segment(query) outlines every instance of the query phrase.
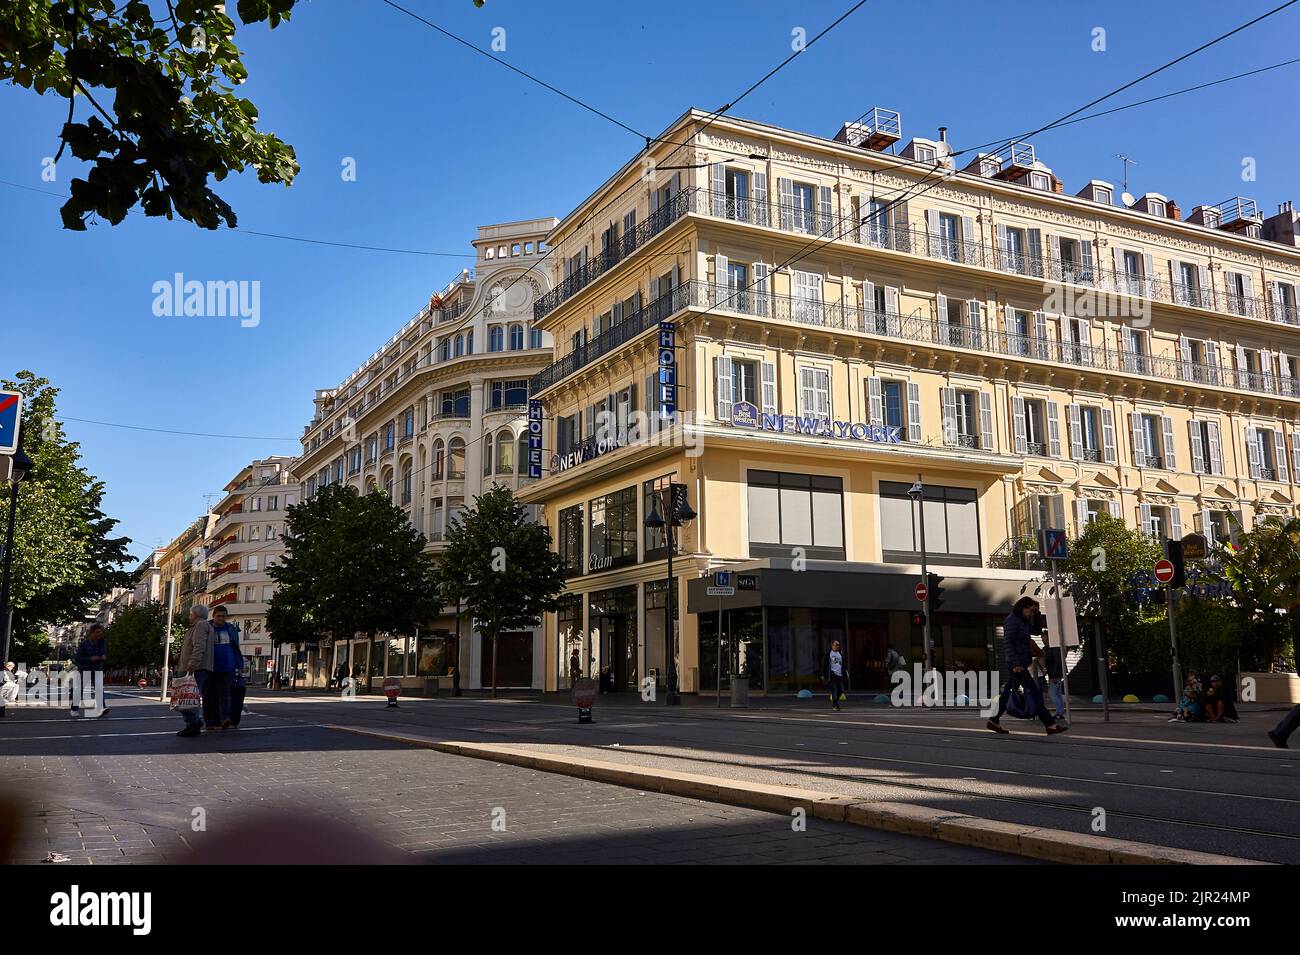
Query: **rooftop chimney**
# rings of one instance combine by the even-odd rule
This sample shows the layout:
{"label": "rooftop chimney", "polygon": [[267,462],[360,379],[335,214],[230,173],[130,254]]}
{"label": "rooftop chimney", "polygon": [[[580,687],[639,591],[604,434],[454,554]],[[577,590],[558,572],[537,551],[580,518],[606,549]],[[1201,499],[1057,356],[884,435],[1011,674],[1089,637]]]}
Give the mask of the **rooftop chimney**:
{"label": "rooftop chimney", "polygon": [[947,143],[947,126],[940,126],[938,129],[939,141],[942,143]]}

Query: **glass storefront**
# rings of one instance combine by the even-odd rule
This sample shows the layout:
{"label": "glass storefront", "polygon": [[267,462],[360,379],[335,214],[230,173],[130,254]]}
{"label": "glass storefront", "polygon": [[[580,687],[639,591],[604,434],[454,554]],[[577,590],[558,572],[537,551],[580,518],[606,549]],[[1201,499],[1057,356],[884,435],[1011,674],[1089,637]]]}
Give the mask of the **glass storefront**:
{"label": "glass storefront", "polygon": [[721,657],[719,661],[718,618],[717,613],[703,613],[699,615],[699,635],[700,685],[703,692],[715,692],[720,678],[723,693],[729,692],[732,673],[748,674],[750,689],[764,690],[765,679],[762,607],[722,612],[723,641]]}
{"label": "glass storefront", "polygon": [[635,585],[589,593],[589,622],[591,647],[596,655],[595,666],[604,693],[638,688],[637,589]]}
{"label": "glass storefront", "polygon": [[[666,658],[665,621],[667,605],[667,581],[649,581],[644,585],[645,591],[646,666],[648,674],[652,669],[656,674],[657,685],[664,686],[666,678]],[[681,605],[679,600],[675,599],[673,609],[674,648],[678,667],[678,684],[683,683],[680,671],[680,633]]]}
{"label": "glass storefront", "polygon": [[556,614],[558,654],[556,664],[557,687],[562,690],[571,688],[574,676],[585,677],[591,673],[591,648],[583,639],[582,614],[582,599],[577,595],[562,597]]}

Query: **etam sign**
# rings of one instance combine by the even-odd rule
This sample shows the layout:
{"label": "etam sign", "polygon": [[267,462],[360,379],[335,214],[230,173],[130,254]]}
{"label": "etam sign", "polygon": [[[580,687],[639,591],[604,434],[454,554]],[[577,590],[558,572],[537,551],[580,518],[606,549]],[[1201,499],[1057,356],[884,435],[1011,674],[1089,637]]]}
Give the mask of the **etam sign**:
{"label": "etam sign", "polygon": [[798,415],[780,415],[760,412],[754,404],[747,402],[738,402],[733,405],[731,422],[733,426],[778,433],[800,434],[809,436],[892,444],[902,444],[901,429],[893,426],[871,425],[860,422],[834,420],[827,417]]}

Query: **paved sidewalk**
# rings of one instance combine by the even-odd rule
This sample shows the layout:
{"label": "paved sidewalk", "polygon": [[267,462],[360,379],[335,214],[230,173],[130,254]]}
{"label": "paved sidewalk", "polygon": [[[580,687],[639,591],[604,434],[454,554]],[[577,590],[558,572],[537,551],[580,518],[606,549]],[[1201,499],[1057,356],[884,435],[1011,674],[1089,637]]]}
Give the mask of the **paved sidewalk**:
{"label": "paved sidewalk", "polygon": [[[17,863],[40,863],[53,851],[81,864],[179,862],[226,844],[222,834],[276,810],[289,810],[302,827],[340,825],[364,835],[376,852],[396,850],[405,860],[447,863],[639,863],[998,864],[1029,860],[808,817],[805,831],[795,831],[789,817],[549,774],[340,733],[306,720],[260,716],[264,701],[255,700],[242,729],[185,740],[174,736],[177,720],[156,703],[127,695],[111,698],[112,711],[102,719],[73,721],[60,712],[30,710],[0,726],[0,775],[7,791],[23,800]],[[273,822],[269,839],[249,841],[241,856],[246,861],[283,861],[289,846],[277,844]],[[207,829],[194,831],[195,814],[201,814]]]}

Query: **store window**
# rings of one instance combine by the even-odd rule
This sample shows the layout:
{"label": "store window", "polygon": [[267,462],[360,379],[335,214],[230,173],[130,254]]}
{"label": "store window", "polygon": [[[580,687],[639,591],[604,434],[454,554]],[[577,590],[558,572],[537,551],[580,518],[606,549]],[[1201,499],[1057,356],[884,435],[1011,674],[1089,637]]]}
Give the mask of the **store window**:
{"label": "store window", "polygon": [[926,550],[930,562],[972,566],[981,566],[977,495],[974,489],[925,484],[923,504],[919,507],[908,494],[911,484],[881,481],[879,494],[882,556],[886,562],[920,563],[920,511],[924,508]]}
{"label": "store window", "polygon": [[584,525],[582,504],[561,510],[558,515],[558,529],[557,552],[563,559],[567,578],[584,574],[583,547],[583,529]]}
{"label": "store window", "polygon": [[590,506],[589,569],[594,572],[605,570],[635,562],[637,555],[637,516],[636,487],[632,486],[592,500]]}
{"label": "store window", "polygon": [[842,480],[838,477],[748,470],[749,543],[751,556],[790,557],[793,547],[801,548],[805,556],[814,559],[845,560]]}

